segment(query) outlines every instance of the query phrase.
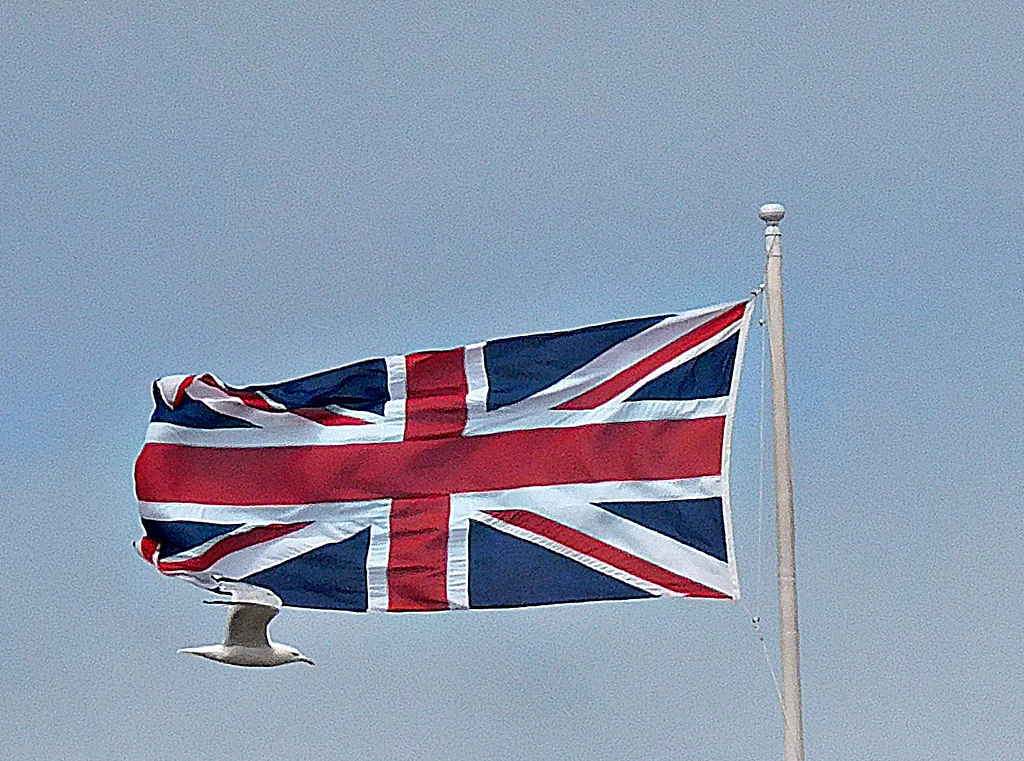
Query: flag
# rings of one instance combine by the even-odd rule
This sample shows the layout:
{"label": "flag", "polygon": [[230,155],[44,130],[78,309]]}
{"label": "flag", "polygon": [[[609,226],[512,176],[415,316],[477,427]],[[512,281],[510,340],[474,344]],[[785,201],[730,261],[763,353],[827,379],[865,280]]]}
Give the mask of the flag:
{"label": "flag", "polygon": [[371,359],[281,383],[233,388],[210,374],[165,377],[153,384],[155,407],[134,473],[144,535],[137,549],[161,572],[211,589],[223,578],[271,589],[290,606],[358,611],[431,611],[674,596],[736,599],[739,593],[731,530],[728,479],[730,439],[751,300],[676,314],[630,319],[569,330],[502,338],[453,349]]}

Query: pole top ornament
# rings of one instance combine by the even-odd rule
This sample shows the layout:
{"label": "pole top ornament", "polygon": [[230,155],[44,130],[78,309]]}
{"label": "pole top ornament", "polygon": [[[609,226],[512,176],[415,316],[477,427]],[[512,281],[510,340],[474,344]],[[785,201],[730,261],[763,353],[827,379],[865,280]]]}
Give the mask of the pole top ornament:
{"label": "pole top ornament", "polygon": [[759,216],[767,225],[777,225],[783,218],[785,214],[785,210],[783,206],[777,203],[769,203],[761,206],[759,210]]}

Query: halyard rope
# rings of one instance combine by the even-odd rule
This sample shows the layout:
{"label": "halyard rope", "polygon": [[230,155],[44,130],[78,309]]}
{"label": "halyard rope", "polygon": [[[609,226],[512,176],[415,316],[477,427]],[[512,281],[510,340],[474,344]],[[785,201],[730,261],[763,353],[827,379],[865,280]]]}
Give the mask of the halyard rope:
{"label": "halyard rope", "polygon": [[755,615],[760,616],[761,611],[763,571],[762,543],[763,531],[764,496],[765,424],[765,364],[766,352],[765,329],[766,318],[765,309],[765,300],[763,296],[764,283],[757,289],[760,298],[761,313],[758,323],[760,327],[760,365],[759,372],[760,394],[759,417],[758,498],[757,544],[756,565],[757,569],[754,608]]}
{"label": "halyard rope", "polygon": [[761,612],[763,581],[763,526],[765,483],[764,475],[765,455],[765,374],[766,342],[765,338],[767,314],[764,292],[765,284],[761,283],[751,294],[756,299],[760,298],[761,315],[758,321],[760,328],[760,356],[759,379],[760,386],[759,417],[758,490],[758,508],[755,594],[753,612],[741,598],[740,603],[748,616],[761,649],[777,695],[784,722],[788,725],[789,721],[778,678],[765,642],[765,638],[761,625]]}

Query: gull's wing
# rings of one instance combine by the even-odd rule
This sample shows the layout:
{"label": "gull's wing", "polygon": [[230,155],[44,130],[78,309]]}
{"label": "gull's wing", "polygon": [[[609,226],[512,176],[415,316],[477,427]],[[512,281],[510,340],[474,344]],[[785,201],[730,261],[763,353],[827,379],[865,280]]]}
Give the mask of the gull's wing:
{"label": "gull's wing", "polygon": [[253,602],[232,602],[227,625],[224,646],[260,647],[269,648],[270,646],[267,628],[271,620],[276,616],[279,611],[277,607]]}
{"label": "gull's wing", "polygon": [[217,579],[217,587],[213,591],[220,594],[230,595],[230,601],[224,601],[228,604],[243,603],[251,603],[264,605],[279,609],[283,604],[282,600],[275,594],[267,589],[243,582]]}
{"label": "gull's wing", "polygon": [[267,628],[269,623],[277,614],[282,604],[282,600],[270,590],[243,582],[217,579],[217,588],[212,591],[230,596],[230,600],[210,600],[205,602],[213,604],[224,604],[232,607],[228,618],[224,646],[261,647],[270,648]]}

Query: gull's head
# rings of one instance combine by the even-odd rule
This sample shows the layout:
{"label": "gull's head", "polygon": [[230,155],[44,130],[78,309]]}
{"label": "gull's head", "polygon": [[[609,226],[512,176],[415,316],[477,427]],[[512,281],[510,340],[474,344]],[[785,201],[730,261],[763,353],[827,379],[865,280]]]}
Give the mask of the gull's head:
{"label": "gull's head", "polygon": [[315,665],[311,659],[305,656],[294,647],[277,645],[279,647],[283,648],[290,658],[291,662],[302,662],[311,665]]}

